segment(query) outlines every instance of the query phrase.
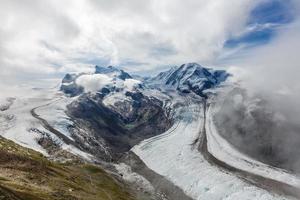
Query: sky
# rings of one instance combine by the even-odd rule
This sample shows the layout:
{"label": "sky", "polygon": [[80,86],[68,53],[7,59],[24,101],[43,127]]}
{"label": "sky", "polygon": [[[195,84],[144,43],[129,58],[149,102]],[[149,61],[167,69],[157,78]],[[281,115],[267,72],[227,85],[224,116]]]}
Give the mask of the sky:
{"label": "sky", "polygon": [[[263,98],[273,110],[281,116],[287,126],[295,127],[296,136],[287,139],[298,141],[299,130],[300,108],[299,104],[300,94],[300,0],[0,0],[0,99],[9,96],[17,96],[23,98],[30,93],[27,86],[42,87],[57,86],[65,74],[71,72],[84,72],[93,70],[95,65],[104,66],[112,65],[123,69],[132,74],[153,75],[162,70],[166,70],[175,65],[191,62],[196,62],[204,66],[227,69],[233,75],[231,79],[238,82],[242,88],[247,89],[249,96]],[[93,91],[110,81],[107,77],[96,76],[96,79],[84,75],[78,84],[84,85],[86,90]],[[136,82],[124,82],[124,87],[130,88],[135,86]],[[286,133],[282,132],[282,137],[286,139]]]}
{"label": "sky", "polygon": [[[292,66],[290,75],[293,76],[295,70],[300,70],[294,67],[298,60],[296,53],[299,49],[298,37],[300,33],[299,24],[299,0],[150,0],[146,1],[136,0],[42,0],[0,0],[0,80],[4,83],[17,82],[25,82],[33,79],[54,78],[60,77],[67,72],[88,71],[95,65],[105,66],[112,65],[122,68],[132,73],[139,73],[143,75],[153,74],[160,70],[166,69],[172,66],[190,62],[197,62],[205,66],[227,68],[234,72],[238,72],[245,69],[259,73],[264,73],[270,69],[284,70]],[[284,56],[277,48],[285,48]],[[279,56],[276,63],[276,58],[270,57],[273,53]],[[288,59],[292,53],[294,59]]]}

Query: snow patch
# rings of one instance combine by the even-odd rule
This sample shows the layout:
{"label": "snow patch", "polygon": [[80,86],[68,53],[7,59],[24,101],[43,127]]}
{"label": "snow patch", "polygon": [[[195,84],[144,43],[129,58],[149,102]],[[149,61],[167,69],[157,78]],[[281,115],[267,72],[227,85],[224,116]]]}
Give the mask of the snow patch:
{"label": "snow patch", "polygon": [[113,106],[118,102],[131,101],[131,98],[127,96],[122,92],[114,92],[104,97],[103,101],[102,101],[105,106]]}

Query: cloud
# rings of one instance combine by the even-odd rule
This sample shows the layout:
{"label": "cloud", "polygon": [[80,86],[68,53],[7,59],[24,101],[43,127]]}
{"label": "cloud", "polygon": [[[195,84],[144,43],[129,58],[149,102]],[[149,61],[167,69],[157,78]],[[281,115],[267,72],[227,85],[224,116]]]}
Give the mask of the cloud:
{"label": "cloud", "polygon": [[112,83],[112,79],[108,76],[103,74],[85,74],[87,75],[82,75],[76,79],[76,84],[80,85],[80,86],[84,87],[85,92],[96,92],[103,88],[105,86]]}
{"label": "cloud", "polygon": [[[254,104],[259,107],[252,107],[254,111],[248,112],[251,119],[239,115],[243,112],[244,107],[238,112],[229,104],[223,107],[224,114],[229,116],[230,122],[226,121],[222,113],[218,113],[218,118],[226,122],[222,128],[230,128],[231,124],[236,124],[238,128],[233,131],[227,131],[227,133],[231,133],[233,137],[229,140],[236,144],[240,144],[245,146],[241,149],[250,147],[252,150],[256,151],[255,145],[260,144],[264,147],[269,147],[264,144],[270,144],[275,152],[274,157],[278,158],[282,161],[281,165],[299,172],[300,168],[299,148],[300,140],[300,109],[299,105],[300,93],[300,84],[299,80],[300,68],[299,56],[300,42],[299,38],[300,32],[300,2],[295,0],[293,6],[298,12],[293,22],[284,26],[269,43],[258,48],[252,49],[238,59],[231,61],[234,66],[228,70],[236,76],[233,76],[247,92],[246,98],[244,101],[245,105],[257,101],[257,99],[263,99]],[[248,145],[244,145],[245,143],[240,143],[235,137],[234,133],[242,127],[247,134],[240,136]],[[257,158],[262,155],[262,152],[258,152]],[[258,134],[260,139],[258,143],[257,139]],[[253,140],[247,141],[251,136]]]}
{"label": "cloud", "polygon": [[235,61],[236,67],[234,69],[238,71],[237,76],[250,88],[264,92],[278,94],[285,90],[285,94],[295,95],[299,95],[300,88],[299,81],[300,67],[299,56],[298,52],[300,48],[300,42],[298,38],[300,34],[300,18],[293,23],[288,25],[283,29],[281,31],[274,40],[267,45],[264,46],[248,53],[247,57],[243,57],[241,60]]}
{"label": "cloud", "polygon": [[130,90],[130,91],[137,87],[140,83],[141,85],[141,81],[134,79],[125,79],[124,83],[123,81],[124,87],[124,88]]}
{"label": "cloud", "polygon": [[116,79],[104,74],[86,74],[79,76],[76,80],[76,84],[83,87],[86,93],[87,92],[97,92],[106,86],[115,87],[122,89],[131,91],[136,88],[140,83],[141,85],[141,81],[134,79],[125,79],[124,81],[118,78]]}
{"label": "cloud", "polygon": [[[1,0],[0,15],[0,77],[14,77],[20,73],[28,76],[44,74],[54,74],[63,73],[71,66],[83,66],[80,68],[76,67],[76,70],[84,71],[87,65],[101,64],[106,65],[119,65],[132,71],[152,70],[157,67],[169,64],[180,64],[186,62],[197,61],[203,63],[213,62],[218,54],[222,53],[224,43],[230,36],[240,32],[244,29],[251,9],[264,0],[237,0],[219,1],[189,0],[185,1],[177,0],[152,0],[144,2],[137,0],[120,1],[94,0],[51,0],[46,1],[30,0]],[[130,65],[130,63],[141,63],[141,65]]]}
{"label": "cloud", "polygon": [[299,94],[300,88],[299,81],[300,65],[298,52],[300,48],[300,40],[297,38],[300,34],[300,2],[296,0],[292,0],[290,5],[294,8],[293,12],[298,14],[294,15],[294,21],[281,27],[278,31],[273,39],[267,44],[254,49],[249,49],[246,53],[241,55],[238,59],[232,60],[229,62],[233,67],[229,68],[232,72],[236,74],[236,78],[241,79],[249,88],[253,88],[255,90],[267,91],[275,93],[279,91],[286,90],[287,88],[295,94]]}

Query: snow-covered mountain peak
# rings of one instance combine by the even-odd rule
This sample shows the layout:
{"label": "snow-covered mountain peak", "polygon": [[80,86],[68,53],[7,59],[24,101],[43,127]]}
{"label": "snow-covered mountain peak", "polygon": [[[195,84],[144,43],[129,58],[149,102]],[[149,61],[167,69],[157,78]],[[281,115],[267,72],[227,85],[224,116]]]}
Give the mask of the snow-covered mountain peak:
{"label": "snow-covered mountain peak", "polygon": [[72,96],[76,96],[81,94],[85,92],[101,92],[104,88],[105,93],[117,90],[131,91],[137,88],[141,88],[141,81],[133,79],[131,75],[126,72],[122,70],[112,66],[105,67],[97,66],[96,64],[94,73],[66,74],[62,81],[61,90],[66,94]]}
{"label": "snow-covered mountain peak", "polygon": [[190,63],[183,64],[179,67],[183,69],[181,70],[190,70],[203,69],[204,67],[197,63],[194,62]]}
{"label": "snow-covered mountain peak", "polygon": [[131,79],[133,77],[126,72],[122,70],[112,66],[105,67],[97,66],[96,64],[95,69],[95,74],[105,74],[111,76],[115,78],[118,78],[123,80],[127,79]]}
{"label": "snow-covered mountain peak", "polygon": [[174,67],[167,71],[162,72],[152,79],[151,78],[151,82],[155,84],[160,84],[165,86],[169,88],[173,88],[186,93],[193,92],[201,96],[206,96],[202,94],[204,90],[212,88],[218,86],[220,83],[225,81],[229,75],[226,71],[222,70],[213,70],[202,66],[197,63],[188,63],[182,65],[179,67]]}
{"label": "snow-covered mountain peak", "polygon": [[95,66],[95,72],[88,74],[84,73],[78,74],[68,74],[63,78],[61,90],[70,95],[75,96],[87,91],[89,87],[95,92],[101,91],[103,88],[107,91],[121,91],[132,90],[138,88],[143,88],[144,84],[156,89],[164,88],[177,90],[184,93],[188,93],[192,92],[202,97],[206,97],[204,90],[210,89],[216,87],[221,83],[225,81],[230,74],[223,70],[215,70],[203,67],[197,63],[187,63],[178,67],[176,66],[167,71],[162,72],[155,77],[146,80],[139,80],[133,79],[131,75],[124,71],[112,66],[105,67]]}

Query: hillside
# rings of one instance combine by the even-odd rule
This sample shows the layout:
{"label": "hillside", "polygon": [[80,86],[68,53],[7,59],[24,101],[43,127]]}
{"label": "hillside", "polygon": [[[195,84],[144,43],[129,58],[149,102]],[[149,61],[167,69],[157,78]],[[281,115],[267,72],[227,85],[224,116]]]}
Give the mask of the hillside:
{"label": "hillside", "polygon": [[94,165],[86,164],[74,161],[63,164],[47,160],[43,155],[37,152],[20,146],[9,140],[0,137],[0,199],[10,200],[97,200],[133,200],[135,199],[132,194],[128,191],[126,186],[122,183],[113,178],[102,169]]}

